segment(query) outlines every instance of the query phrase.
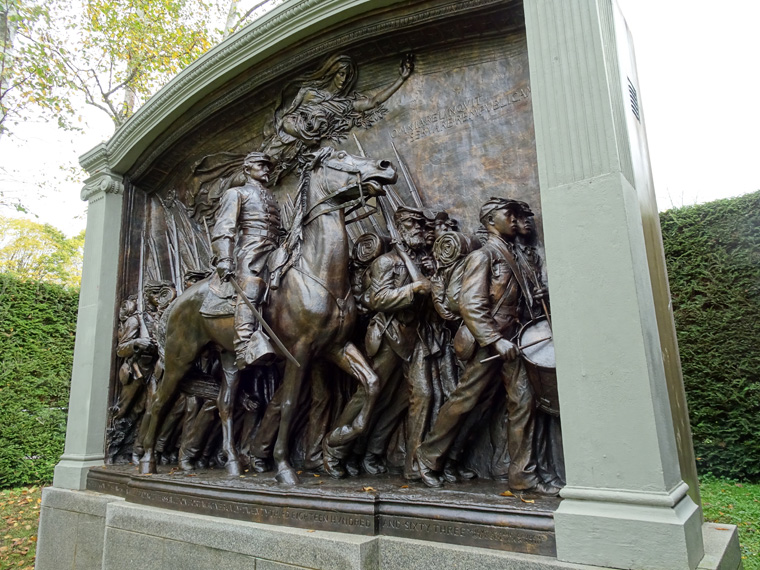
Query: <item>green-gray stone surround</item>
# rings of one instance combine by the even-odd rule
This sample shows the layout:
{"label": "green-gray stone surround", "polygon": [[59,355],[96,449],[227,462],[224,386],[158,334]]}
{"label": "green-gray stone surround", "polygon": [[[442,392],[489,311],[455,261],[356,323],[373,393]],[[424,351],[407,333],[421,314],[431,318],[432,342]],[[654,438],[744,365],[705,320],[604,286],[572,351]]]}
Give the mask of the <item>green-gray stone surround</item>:
{"label": "green-gray stone surround", "polygon": [[[556,515],[557,559],[385,537],[365,537],[277,527],[194,515],[131,504],[111,496],[83,491],[88,467],[103,464],[109,378],[112,373],[123,175],[150,167],[151,161],[183,134],[180,117],[201,121],[219,108],[195,109],[216,89],[280,51],[367,12],[396,5],[415,5],[415,0],[289,0],[199,59],[154,96],[109,140],[80,158],[89,175],[81,196],[90,203],[65,453],[55,471],[54,487],[44,493],[37,566],[39,570],[63,568],[270,568],[354,569],[447,568],[590,569],[596,567],[677,570],[711,569],[734,570],[741,567],[735,527],[702,524],[694,460],[669,300],[642,115],[633,117],[628,89],[638,87],[630,37],[613,0],[524,0],[547,265],[552,307],[568,483]],[[474,0],[441,1],[442,6],[465,4]],[[233,100],[216,98],[214,106]]]}
{"label": "green-gray stone surround", "polygon": [[[227,570],[285,570],[289,569],[338,570],[561,570],[594,570],[600,567],[560,561],[552,557],[530,555],[392,537],[370,537],[304,529],[296,529],[197,515],[126,503],[122,499],[104,494],[48,488],[43,495],[43,518],[36,566],[37,570],[69,568],[80,570],[178,570],[223,568]],[[698,570],[738,570],[740,565],[736,527],[705,524],[704,528],[706,555]]]}

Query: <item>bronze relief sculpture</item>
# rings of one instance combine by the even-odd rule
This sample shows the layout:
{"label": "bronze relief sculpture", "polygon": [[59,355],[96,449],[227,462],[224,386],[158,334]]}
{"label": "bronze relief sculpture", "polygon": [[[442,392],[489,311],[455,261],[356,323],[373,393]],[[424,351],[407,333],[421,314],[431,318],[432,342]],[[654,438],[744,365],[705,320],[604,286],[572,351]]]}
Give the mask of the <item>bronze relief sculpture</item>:
{"label": "bronze relief sculpture", "polygon": [[[356,376],[369,395],[358,417],[350,425],[341,427],[341,440],[350,441],[360,434],[377,394],[377,376],[362,354],[348,341],[356,312],[348,276],[348,246],[343,209],[361,194],[372,196],[381,193],[381,184],[395,182],[396,172],[388,161],[359,158],[327,147],[318,152],[302,175],[299,202],[303,207],[285,242],[290,245],[288,269],[264,310],[265,317],[299,365],[289,361],[285,368],[279,399],[270,403],[262,422],[279,427],[273,451],[278,480],[292,485],[299,481],[289,459],[289,430],[309,361],[317,357],[329,360],[345,371]],[[164,367],[165,373],[148,416],[150,420],[144,443],[145,453],[140,461],[142,472],[156,472],[155,442],[163,417],[183,378],[204,348],[211,343],[219,347],[224,379],[219,397],[219,410],[223,428],[227,470],[232,476],[242,473],[233,436],[233,409],[239,378],[234,346],[237,329],[230,318],[203,317],[201,307],[211,288],[210,278],[194,285],[178,298],[168,314]],[[250,244],[249,236],[268,229],[248,232],[237,226],[236,257],[239,263],[258,263],[256,252],[251,256],[245,250]],[[257,153],[250,160],[254,173],[265,171],[267,162]],[[256,217],[256,208],[242,214],[239,208],[237,220]],[[217,273],[228,275],[233,263],[225,263]],[[259,282],[253,280],[255,290],[258,300]],[[241,345],[240,349],[249,353],[249,345]],[[234,320],[241,320],[236,308]],[[260,203],[268,204],[266,197]]]}
{"label": "bronze relief sculpture", "polygon": [[[175,460],[187,471],[217,463],[232,477],[272,469],[279,484],[298,485],[303,471],[339,479],[349,476],[397,477],[433,488],[479,479],[503,480],[515,492],[557,496],[564,477],[549,308],[540,242],[530,205],[516,198],[496,197],[478,205],[480,227],[463,228],[452,212],[436,201],[426,208],[424,196],[437,196],[427,184],[417,187],[414,173],[391,140],[392,158],[402,173],[410,204],[396,187],[396,167],[388,157],[366,157],[353,128],[371,129],[390,112],[385,105],[413,73],[412,56],[404,56],[397,80],[365,97],[355,91],[359,71],[351,56],[335,55],[313,72],[290,82],[282,91],[269,130],[255,152],[211,154],[195,164],[192,187],[183,194],[197,202],[186,210],[180,199],[160,202],[164,212],[172,211],[172,231],[165,231],[173,275],[185,269],[184,291],[160,314],[161,334],[155,338],[134,332],[139,315],[147,315],[129,295],[124,302],[118,356],[123,359],[112,421],[116,425],[129,413],[140,427],[130,449],[142,473],[156,473],[158,463]],[[156,379],[138,406],[135,382],[138,372]],[[351,134],[360,156],[324,145],[341,143]],[[158,248],[149,240],[154,273],[160,272]],[[113,429],[114,445],[126,440]]]}

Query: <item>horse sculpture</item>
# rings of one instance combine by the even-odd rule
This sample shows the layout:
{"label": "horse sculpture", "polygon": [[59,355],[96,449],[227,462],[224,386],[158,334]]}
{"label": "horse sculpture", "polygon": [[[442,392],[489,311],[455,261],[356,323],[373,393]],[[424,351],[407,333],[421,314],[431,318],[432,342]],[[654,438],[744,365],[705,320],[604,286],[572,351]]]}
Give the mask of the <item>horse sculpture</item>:
{"label": "horse sculpture", "polygon": [[[390,162],[353,156],[345,152],[324,147],[304,170],[297,200],[300,207],[287,242],[292,251],[291,268],[285,272],[264,311],[265,319],[301,366],[286,360],[282,384],[277,395],[277,413],[267,413],[263,421],[273,421],[279,424],[273,451],[277,481],[291,485],[299,483],[298,477],[290,462],[289,437],[305,375],[314,361],[325,359],[359,380],[367,394],[366,402],[352,424],[339,427],[342,442],[353,440],[363,432],[377,397],[378,377],[367,360],[349,339],[356,319],[356,308],[349,281],[348,266],[349,252],[344,209],[362,198],[383,195],[382,185],[395,183],[397,174]],[[209,288],[208,278],[187,289],[175,302],[168,314],[164,355],[164,374],[148,413],[148,427],[143,440],[144,454],[140,461],[140,473],[156,473],[155,446],[157,434],[182,381],[203,349],[211,345],[219,351],[224,377],[218,399],[218,407],[223,427],[223,449],[227,457],[226,470],[232,476],[241,475],[241,469],[233,434],[233,414],[240,374],[235,365],[233,316],[210,318],[201,315],[200,309]]]}

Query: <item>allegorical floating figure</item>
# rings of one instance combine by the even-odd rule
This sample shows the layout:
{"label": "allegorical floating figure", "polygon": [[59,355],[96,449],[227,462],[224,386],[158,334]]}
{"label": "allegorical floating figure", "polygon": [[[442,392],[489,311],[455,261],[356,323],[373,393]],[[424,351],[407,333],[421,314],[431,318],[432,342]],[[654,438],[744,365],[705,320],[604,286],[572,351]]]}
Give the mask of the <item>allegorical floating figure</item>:
{"label": "allegorical floating figure", "polygon": [[[340,142],[353,127],[369,128],[379,121],[388,111],[382,104],[390,98],[413,72],[413,60],[411,55],[405,56],[401,63],[398,78],[391,84],[370,95],[364,95],[354,91],[358,73],[357,66],[351,57],[346,55],[334,55],[315,71],[290,83],[282,92],[274,117],[274,131],[263,143],[261,150],[270,156],[275,164],[271,179],[273,184],[295,167],[303,154],[320,146],[322,141]],[[298,92],[290,99],[294,86],[298,86]]]}

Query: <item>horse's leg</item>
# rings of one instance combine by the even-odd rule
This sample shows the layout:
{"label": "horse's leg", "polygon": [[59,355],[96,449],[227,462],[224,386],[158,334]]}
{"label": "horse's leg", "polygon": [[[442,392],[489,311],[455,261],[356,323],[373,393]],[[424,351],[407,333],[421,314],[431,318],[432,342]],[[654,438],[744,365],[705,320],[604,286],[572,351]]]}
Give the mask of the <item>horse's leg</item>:
{"label": "horse's leg", "polygon": [[224,379],[218,397],[217,404],[221,420],[223,433],[223,450],[227,456],[226,469],[229,476],[240,476],[242,471],[234,440],[234,400],[236,396],[240,375],[235,362],[235,352],[225,351],[220,354],[220,359],[224,375]]}
{"label": "horse's leg", "polygon": [[[380,380],[377,374],[365,357],[352,342],[348,342],[344,347],[329,352],[327,358],[336,364],[343,370],[358,379],[364,389],[360,395],[363,399],[362,406],[351,424],[339,425],[331,432],[327,439],[328,447],[343,445],[354,440],[364,432],[373,411],[379,392]],[[346,407],[351,407],[351,400]]]}
{"label": "horse's leg", "polygon": [[273,452],[273,456],[277,473],[275,477],[278,482],[288,485],[295,485],[299,483],[299,478],[289,462],[289,442],[291,425],[294,418],[304,377],[309,365],[309,342],[301,341],[294,346],[291,352],[301,366],[297,367],[289,361],[286,366],[282,385],[278,391],[281,395],[280,402],[280,423],[276,441]]}
{"label": "horse's leg", "polygon": [[173,402],[180,382],[192,365],[196,354],[195,347],[181,342],[172,342],[167,338],[164,365],[164,374],[157,387],[152,404],[146,409],[147,419],[147,428],[143,440],[144,453],[140,461],[140,474],[156,473],[155,447],[158,433],[169,407]]}

